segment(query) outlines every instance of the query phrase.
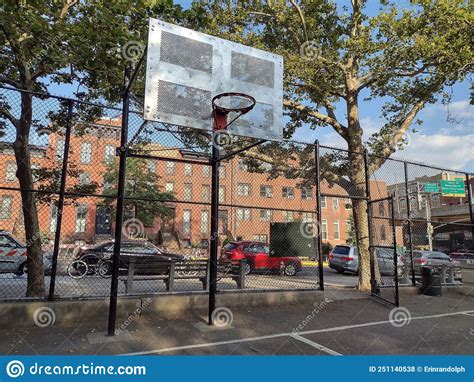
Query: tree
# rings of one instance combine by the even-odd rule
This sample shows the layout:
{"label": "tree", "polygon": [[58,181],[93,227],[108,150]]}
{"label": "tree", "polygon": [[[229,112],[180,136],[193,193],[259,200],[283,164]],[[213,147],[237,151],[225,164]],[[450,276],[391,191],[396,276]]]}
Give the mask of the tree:
{"label": "tree", "polygon": [[[125,194],[127,199],[125,201],[125,209],[132,212],[134,218],[138,219],[144,226],[153,226],[155,218],[160,217],[172,217],[173,209],[165,205],[175,199],[173,192],[160,191],[161,186],[158,183],[158,178],[155,171],[151,171],[149,165],[145,160],[137,158],[128,158],[126,166],[126,171],[127,177]],[[104,189],[103,195],[116,197],[119,171],[118,160],[108,165],[104,178],[105,183],[113,186]],[[106,197],[102,203],[106,205],[110,205],[115,202],[115,198]]]}
{"label": "tree", "polygon": [[[448,1],[414,0],[405,9],[394,1],[381,1],[379,15],[369,16],[365,13],[366,0],[352,0],[348,6],[339,7],[333,2],[320,0],[258,1],[239,1],[237,7],[232,0],[197,2],[194,6],[195,13],[207,15],[207,20],[193,26],[204,32],[280,54],[285,58],[284,105],[291,120],[286,126],[285,137],[290,138],[298,128],[308,125],[312,128],[331,127],[347,144],[347,149],[356,154],[350,154],[342,167],[335,165],[332,157],[325,158],[322,175],[326,181],[342,186],[352,195],[365,195],[366,191],[363,153],[367,148],[372,155],[369,166],[369,175],[373,174],[391,154],[404,145],[404,135],[417,121],[417,115],[424,106],[439,99],[450,101],[446,87],[464,79],[473,63],[471,27],[474,18],[467,1],[458,0]],[[353,214],[360,256],[359,289],[366,291],[371,290],[367,206],[366,200],[353,200]],[[359,109],[361,102],[368,102],[376,98],[387,101],[380,113],[387,123],[365,142]],[[284,149],[276,145],[268,145],[265,153],[256,149],[247,153],[248,157],[273,164],[273,172],[288,176],[294,171],[289,167],[287,158],[295,152],[293,148]]]}
{"label": "tree", "polygon": [[27,296],[42,296],[45,292],[36,194],[28,191],[34,188],[29,147],[32,131],[38,128],[34,117],[33,91],[46,92],[48,83],[75,85],[74,95],[85,100],[101,97],[113,101],[120,98],[123,84],[123,70],[126,59],[120,53],[123,46],[128,42],[143,41],[147,30],[148,16],[162,17],[174,21],[180,18],[181,8],[173,6],[172,0],[98,1],[59,0],[30,0],[26,1],[4,0],[0,8],[0,84],[23,90],[19,106],[10,104],[4,97],[0,98],[0,133],[13,128],[14,140],[13,145],[17,166],[17,177],[20,185],[25,234],[30,244],[27,250],[28,258],[28,275]]}

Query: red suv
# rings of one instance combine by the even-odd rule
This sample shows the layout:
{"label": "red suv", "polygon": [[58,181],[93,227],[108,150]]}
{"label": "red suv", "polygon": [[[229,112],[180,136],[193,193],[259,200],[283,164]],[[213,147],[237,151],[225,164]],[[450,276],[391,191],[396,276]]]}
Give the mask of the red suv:
{"label": "red suv", "polygon": [[302,268],[302,261],[297,257],[292,257],[288,256],[282,257],[274,257],[270,256],[270,252],[268,244],[258,242],[244,241],[238,242],[231,242],[225,245],[223,249],[222,248],[221,258],[225,259],[236,260],[246,259],[246,265],[245,274],[249,274],[253,271],[266,271],[270,273],[278,273],[281,269],[288,276],[295,276]]}

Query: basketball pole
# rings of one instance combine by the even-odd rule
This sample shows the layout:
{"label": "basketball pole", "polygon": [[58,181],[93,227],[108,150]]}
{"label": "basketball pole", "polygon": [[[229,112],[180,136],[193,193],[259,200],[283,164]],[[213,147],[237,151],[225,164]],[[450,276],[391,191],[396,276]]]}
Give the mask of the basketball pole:
{"label": "basketball pole", "polygon": [[223,131],[227,126],[227,115],[214,109],[213,118],[212,144],[211,163],[211,234],[209,263],[209,285],[208,324],[213,325],[213,313],[216,308],[217,278],[218,244],[218,220],[219,198],[219,178],[220,156],[219,138],[218,140],[219,131]]}

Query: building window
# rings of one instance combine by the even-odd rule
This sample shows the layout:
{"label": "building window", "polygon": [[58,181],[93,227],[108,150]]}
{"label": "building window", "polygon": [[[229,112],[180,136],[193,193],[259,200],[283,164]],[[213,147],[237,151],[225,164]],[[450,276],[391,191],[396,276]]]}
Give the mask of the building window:
{"label": "building window", "polygon": [[285,198],[290,199],[294,199],[295,195],[294,192],[294,188],[292,187],[283,187],[282,190],[282,197]]}
{"label": "building window", "polygon": [[401,210],[403,211],[407,209],[407,205],[406,200],[405,198],[401,198],[399,201],[399,205],[400,209]]}
{"label": "building window", "polygon": [[88,142],[85,142],[81,144],[81,152],[80,159],[81,163],[86,164],[91,163],[92,157],[92,144]]}
{"label": "building window", "polygon": [[202,175],[205,177],[209,177],[211,174],[211,170],[210,166],[202,166]]}
{"label": "building window", "polygon": [[313,221],[313,217],[311,212],[302,212],[301,217],[302,218],[302,222],[309,223]]}
{"label": "building window", "polygon": [[380,217],[384,217],[385,215],[385,211],[384,204],[383,202],[379,202],[379,215]]}
{"label": "building window", "polygon": [[339,198],[334,197],[333,199],[332,197],[333,209],[336,210],[339,208]]}
{"label": "building window", "polygon": [[267,242],[267,235],[263,234],[255,234],[257,235],[253,235],[253,241],[265,243]]}
{"label": "building window", "polygon": [[208,234],[209,232],[209,211],[205,210],[201,211],[201,233],[204,234]]}
{"label": "building window", "polygon": [[3,197],[1,201],[1,204],[0,219],[10,219],[12,214],[13,198],[13,196],[8,195]]}
{"label": "building window", "polygon": [[386,231],[386,227],[385,225],[381,225],[380,230],[380,237],[382,241],[386,241],[387,239]]}
{"label": "building window", "polygon": [[56,159],[58,160],[62,160],[64,156],[65,141],[63,140],[59,140],[57,141],[56,152]]}
{"label": "building window", "polygon": [[322,239],[326,241],[328,240],[328,226],[327,219],[322,219],[321,223]]}
{"label": "building window", "polygon": [[260,196],[266,198],[272,198],[273,196],[273,190],[272,186],[266,185],[261,185],[260,188]]}
{"label": "building window", "polygon": [[15,162],[7,162],[6,166],[5,179],[6,182],[14,182],[16,179],[16,175],[17,167]]}
{"label": "building window", "polygon": [[87,206],[83,205],[81,205],[76,208],[76,212],[75,231],[77,233],[84,233],[86,229],[87,208]]}
{"label": "building window", "polygon": [[168,192],[173,192],[174,190],[174,183],[172,182],[166,182],[165,187],[165,191]]}
{"label": "building window", "polygon": [[250,196],[251,194],[251,188],[250,184],[246,183],[238,183],[237,188],[237,194],[240,196]]}
{"label": "building window", "polygon": [[90,184],[90,174],[85,172],[83,172],[79,174],[78,179],[78,185],[81,186],[85,186]]}
{"label": "building window", "polygon": [[187,201],[191,201],[192,197],[192,184],[190,183],[185,183],[184,186],[184,200]]}
{"label": "building window", "polygon": [[312,199],[312,189],[308,187],[305,187],[301,188],[301,197],[303,200],[307,200]]}
{"label": "building window", "polygon": [[226,174],[226,166],[222,165],[219,168],[219,178],[225,178]]}
{"label": "building window", "polygon": [[248,165],[246,164],[245,163],[243,159],[239,159],[238,162],[238,169],[241,171],[248,171]]}
{"label": "building window", "polygon": [[54,202],[51,206],[50,226],[50,232],[52,233],[56,232],[57,221],[58,209],[57,205]]}
{"label": "building window", "polygon": [[261,209],[260,212],[260,221],[272,221],[273,219],[273,211],[271,210],[265,209]]}
{"label": "building window", "polygon": [[173,175],[175,170],[175,163],[170,161],[167,161],[166,164],[166,174],[169,175]]}
{"label": "building window", "polygon": [[115,146],[111,145],[106,145],[104,151],[104,161],[106,164],[110,164],[113,163],[115,155]]}
{"label": "building window", "polygon": [[334,240],[339,240],[340,238],[339,221],[337,220],[333,222],[334,234]]}
{"label": "building window", "polygon": [[221,203],[225,203],[226,197],[226,195],[225,186],[219,186],[219,202]]}
{"label": "building window", "polygon": [[183,217],[182,226],[183,234],[188,236],[189,234],[190,236],[191,228],[191,210],[184,210],[183,213]]}
{"label": "building window", "polygon": [[201,197],[201,201],[204,202],[209,202],[210,200],[210,186],[208,185],[202,185]]}
{"label": "building window", "polygon": [[294,212],[292,211],[282,211],[282,220],[285,222],[292,222],[294,219]]}
{"label": "building window", "polygon": [[251,213],[250,209],[246,208],[237,208],[237,219],[240,221],[250,221],[251,219]]}
{"label": "building window", "polygon": [[321,208],[327,208],[327,198],[326,196],[322,196],[321,199]]}
{"label": "building window", "polygon": [[147,165],[149,172],[150,172],[154,174],[155,174],[157,170],[156,166],[156,162],[153,160],[149,160],[148,162],[147,160]]}
{"label": "building window", "polygon": [[188,163],[185,163],[184,168],[184,175],[187,176],[192,176],[193,168],[192,164]]}
{"label": "building window", "polygon": [[345,201],[345,208],[347,209],[351,209],[352,207],[352,200],[350,198],[346,198]]}

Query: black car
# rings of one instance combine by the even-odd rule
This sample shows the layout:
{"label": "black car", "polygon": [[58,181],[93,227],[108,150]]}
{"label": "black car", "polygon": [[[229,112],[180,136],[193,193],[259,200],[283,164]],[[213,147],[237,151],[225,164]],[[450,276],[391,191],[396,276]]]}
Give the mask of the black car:
{"label": "black car", "polygon": [[[135,264],[140,265],[136,270],[140,269],[140,273],[146,273],[146,263],[153,264],[154,273],[156,273],[156,264],[162,261],[164,263],[171,261],[183,261],[183,256],[178,254],[167,252],[148,242],[135,240],[136,241],[122,241],[120,255],[120,270],[128,270],[131,259],[135,259]],[[111,259],[113,254],[114,246],[114,241],[108,241],[92,246],[85,246],[81,247],[76,255],[76,259],[86,262],[90,267],[90,273],[95,273],[95,267],[101,259]]]}

